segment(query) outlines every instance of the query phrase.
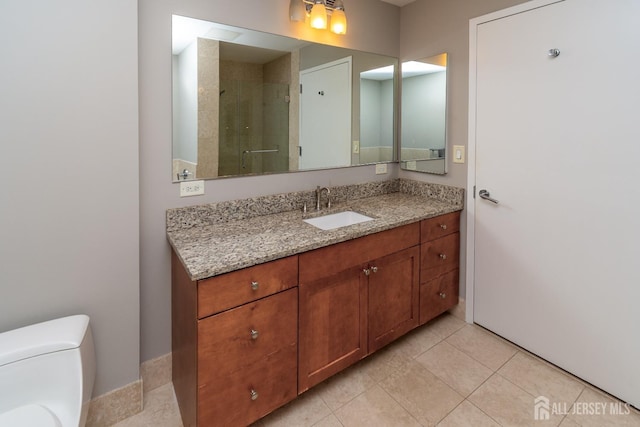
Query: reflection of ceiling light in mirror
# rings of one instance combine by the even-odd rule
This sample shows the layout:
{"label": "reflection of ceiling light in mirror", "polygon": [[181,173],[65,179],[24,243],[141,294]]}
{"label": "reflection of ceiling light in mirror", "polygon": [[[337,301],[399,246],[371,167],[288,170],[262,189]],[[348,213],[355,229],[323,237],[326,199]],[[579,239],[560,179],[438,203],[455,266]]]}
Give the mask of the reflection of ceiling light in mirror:
{"label": "reflection of ceiling light in mirror", "polygon": [[403,78],[421,75],[444,71],[446,70],[446,67],[441,66],[428,63],[421,62],[415,61],[410,61],[402,63],[402,76]]}
{"label": "reflection of ceiling light in mirror", "polygon": [[394,74],[394,68],[393,64],[388,66],[362,72],[360,73],[360,77],[371,80],[385,80],[392,79]]}

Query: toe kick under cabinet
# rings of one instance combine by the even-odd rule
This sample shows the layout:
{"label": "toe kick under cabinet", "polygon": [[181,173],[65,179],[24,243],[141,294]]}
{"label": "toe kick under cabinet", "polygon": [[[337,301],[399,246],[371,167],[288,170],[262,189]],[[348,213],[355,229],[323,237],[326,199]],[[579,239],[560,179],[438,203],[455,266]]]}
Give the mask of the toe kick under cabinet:
{"label": "toe kick under cabinet", "polygon": [[202,280],[191,281],[176,253],[172,253],[172,336],[173,382],[184,426],[246,426],[266,415],[327,378],[335,374],[452,307],[458,302],[459,216],[458,212],[436,217]]}

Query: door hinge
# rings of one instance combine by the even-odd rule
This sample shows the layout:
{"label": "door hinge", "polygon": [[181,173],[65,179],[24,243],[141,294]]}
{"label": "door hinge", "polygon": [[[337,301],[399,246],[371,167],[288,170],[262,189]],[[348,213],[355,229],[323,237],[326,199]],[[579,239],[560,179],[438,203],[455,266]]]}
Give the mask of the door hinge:
{"label": "door hinge", "polygon": [[300,85],[300,94],[304,93],[303,92],[303,87],[301,83]]}
{"label": "door hinge", "polygon": [[476,187],[474,184],[473,189],[473,197],[475,200],[476,196]]}
{"label": "door hinge", "polygon": [[299,146],[299,156],[302,156],[302,146]]}

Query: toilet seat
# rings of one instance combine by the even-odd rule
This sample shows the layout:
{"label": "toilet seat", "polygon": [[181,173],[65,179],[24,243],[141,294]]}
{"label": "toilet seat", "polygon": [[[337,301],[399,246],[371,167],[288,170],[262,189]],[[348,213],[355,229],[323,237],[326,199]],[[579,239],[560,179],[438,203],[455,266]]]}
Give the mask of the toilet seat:
{"label": "toilet seat", "polygon": [[28,405],[25,405],[0,414],[0,427],[31,427],[35,426],[42,427],[62,427],[57,417],[44,407],[40,405],[32,404]]}

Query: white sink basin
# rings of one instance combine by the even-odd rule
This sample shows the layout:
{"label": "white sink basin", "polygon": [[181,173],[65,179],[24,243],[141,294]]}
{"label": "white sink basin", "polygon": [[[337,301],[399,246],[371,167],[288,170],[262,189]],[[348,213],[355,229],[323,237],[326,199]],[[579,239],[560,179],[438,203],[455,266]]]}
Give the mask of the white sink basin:
{"label": "white sink basin", "polygon": [[353,211],[346,211],[314,218],[306,219],[303,221],[323,230],[329,230],[373,220],[374,218],[369,217]]}

